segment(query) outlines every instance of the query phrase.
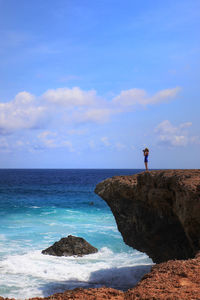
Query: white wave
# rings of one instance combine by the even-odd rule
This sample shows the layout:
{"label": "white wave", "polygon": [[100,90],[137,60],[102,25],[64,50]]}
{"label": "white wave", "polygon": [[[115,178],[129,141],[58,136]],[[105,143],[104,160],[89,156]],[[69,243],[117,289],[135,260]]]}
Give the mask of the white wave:
{"label": "white wave", "polygon": [[36,206],[30,206],[29,208],[37,209],[42,207]]}
{"label": "white wave", "polygon": [[5,234],[0,234],[0,242],[3,241],[5,241],[7,239]]}
{"label": "white wave", "polygon": [[[0,261],[0,266],[2,277],[0,280],[0,287],[6,286],[9,291],[8,294],[2,295],[1,288],[0,289],[0,295],[5,297],[26,298],[38,296],[46,296],[56,292],[80,286],[89,287],[96,287],[104,285],[110,287],[125,289],[132,287],[145,273],[149,271],[151,264],[150,260],[146,264],[147,256],[138,252],[128,253],[114,253],[109,249],[104,247],[97,253],[81,257],[57,257],[41,254],[39,250],[20,255],[11,255],[2,261]],[[16,289],[13,291],[13,286]]]}
{"label": "white wave", "polygon": [[51,211],[42,212],[40,215],[42,216],[43,215],[47,215],[56,214],[57,212],[57,210],[55,209]]}
{"label": "white wave", "polygon": [[47,224],[50,226],[55,226],[60,225],[58,223],[54,222],[50,223]]}

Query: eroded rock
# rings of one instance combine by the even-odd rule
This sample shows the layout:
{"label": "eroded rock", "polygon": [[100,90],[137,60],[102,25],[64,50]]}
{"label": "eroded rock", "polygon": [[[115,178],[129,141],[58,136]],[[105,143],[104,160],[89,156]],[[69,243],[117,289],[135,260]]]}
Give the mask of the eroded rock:
{"label": "eroded rock", "polygon": [[163,171],[155,171],[145,172],[131,176],[117,176],[106,180],[100,183],[96,187],[95,192],[105,200],[110,207],[116,220],[117,226],[123,237],[125,243],[133,248],[146,253],[151,257],[154,262],[158,263],[174,259],[185,259],[194,257],[200,248],[200,170],[165,170]]}
{"label": "eroded rock", "polygon": [[53,245],[42,251],[42,254],[46,254],[56,256],[81,256],[90,254],[98,252],[98,249],[94,247],[90,244],[84,239],[80,237],[77,237],[70,235],[67,237],[61,238],[59,241],[54,243]]}

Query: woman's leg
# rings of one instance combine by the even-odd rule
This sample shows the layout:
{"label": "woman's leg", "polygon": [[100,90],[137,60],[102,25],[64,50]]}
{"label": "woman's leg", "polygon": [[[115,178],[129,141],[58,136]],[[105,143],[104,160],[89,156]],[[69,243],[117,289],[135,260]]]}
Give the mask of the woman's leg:
{"label": "woman's leg", "polygon": [[148,169],[148,162],[145,162],[145,166],[147,172]]}

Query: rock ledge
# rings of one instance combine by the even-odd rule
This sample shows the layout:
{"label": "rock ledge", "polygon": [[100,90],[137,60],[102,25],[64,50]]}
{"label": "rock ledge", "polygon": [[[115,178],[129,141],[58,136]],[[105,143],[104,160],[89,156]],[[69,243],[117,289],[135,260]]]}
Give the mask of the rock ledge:
{"label": "rock ledge", "polygon": [[46,254],[56,256],[81,256],[90,254],[98,252],[98,249],[94,247],[90,244],[84,239],[80,237],[77,237],[70,235],[67,237],[61,238],[59,241],[54,243],[53,245],[42,251],[42,254]]}
{"label": "rock ledge", "polygon": [[115,218],[118,228],[122,235],[125,243],[133,248],[146,253],[151,257],[154,262],[158,263],[174,259],[182,259],[193,258],[200,249],[200,170],[163,170],[161,171],[155,171],[145,172],[130,176],[119,176],[110,178],[100,183],[96,187],[95,192],[106,201],[110,207]]}

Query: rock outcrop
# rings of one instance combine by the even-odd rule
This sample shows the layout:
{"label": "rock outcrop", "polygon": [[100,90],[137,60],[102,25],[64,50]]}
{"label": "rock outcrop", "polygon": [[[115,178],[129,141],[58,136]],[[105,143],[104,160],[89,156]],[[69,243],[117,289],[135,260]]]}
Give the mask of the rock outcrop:
{"label": "rock outcrop", "polygon": [[110,178],[100,183],[96,187],[95,192],[106,201],[110,207],[115,218],[118,228],[122,235],[125,243],[133,248],[146,253],[154,262],[158,263],[174,259],[182,259],[193,258],[200,249],[200,170],[164,170],[145,172],[131,176],[119,176]]}
{"label": "rock outcrop", "polygon": [[61,239],[57,242],[56,241],[53,245],[42,251],[42,254],[46,254],[56,256],[81,256],[90,254],[98,252],[98,249],[94,247],[90,244],[84,239],[80,237],[77,237],[70,235],[69,236]]}

